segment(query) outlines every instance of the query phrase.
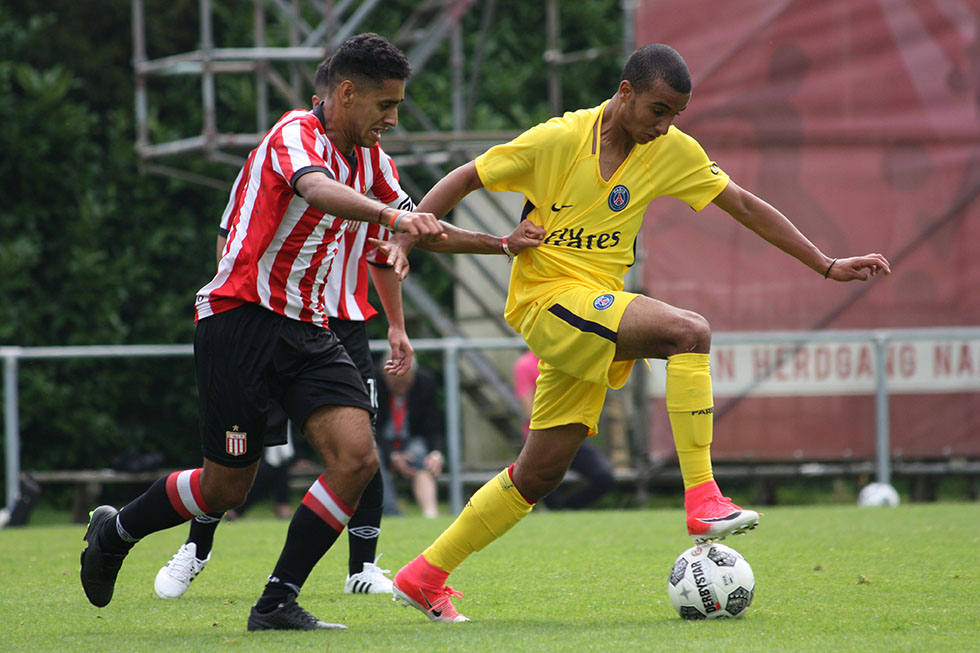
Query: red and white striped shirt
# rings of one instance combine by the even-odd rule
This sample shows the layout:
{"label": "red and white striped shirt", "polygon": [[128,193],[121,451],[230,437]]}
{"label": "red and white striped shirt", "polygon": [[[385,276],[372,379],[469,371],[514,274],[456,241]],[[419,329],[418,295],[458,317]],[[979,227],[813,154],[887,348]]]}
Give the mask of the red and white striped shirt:
{"label": "red and white striped shirt", "polygon": [[[379,225],[335,218],[311,206],[294,192],[293,183],[304,173],[317,169],[365,194],[386,203],[402,205],[411,201],[398,184],[394,163],[378,146],[357,149],[357,166],[353,171],[344,156],[327,137],[319,110],[309,111],[297,110],[286,113],[266,135],[260,145],[253,150],[235,183],[222,219],[222,229],[227,229],[228,238],[215,278],[198,292],[195,308],[197,320],[251,301],[290,318],[326,326],[328,316],[368,319],[376,313],[367,301],[366,258],[382,266],[387,261],[376,251],[361,256],[367,237],[386,239],[391,232]],[[351,275],[350,266],[337,264],[340,283],[327,276],[340,247],[363,268],[363,274]],[[327,290],[335,284],[351,297]],[[342,281],[353,275],[353,283]]]}

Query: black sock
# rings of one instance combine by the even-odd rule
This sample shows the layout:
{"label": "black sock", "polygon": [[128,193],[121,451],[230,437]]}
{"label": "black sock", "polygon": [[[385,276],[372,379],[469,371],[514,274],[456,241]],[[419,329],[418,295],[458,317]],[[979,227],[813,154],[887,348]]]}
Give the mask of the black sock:
{"label": "black sock", "polygon": [[363,492],[358,506],[347,527],[349,536],[349,576],[363,571],[363,563],[375,561],[383,509],[383,497],[384,493],[383,478],[379,469]]}
{"label": "black sock", "polygon": [[104,553],[126,555],[135,544],[137,540],[127,534],[126,539],[120,534],[117,522],[118,515],[113,518],[105,521],[100,531],[96,534],[100,547]]}
{"label": "black sock", "polygon": [[268,612],[275,609],[291,591],[298,592],[317,563],[338,538],[340,533],[328,524],[309,508],[301,503],[292,519],[287,534],[287,538],[278,561],[262,596],[256,604],[256,609],[260,612]]}
{"label": "black sock", "polygon": [[117,520],[112,520],[111,528],[108,522],[100,534],[100,541],[107,552],[127,552],[135,542],[151,533],[166,529],[187,521],[187,518],[179,514],[172,505],[166,490],[168,475],[160,478],[145,492],[120,510],[117,518],[122,532],[117,527]]}
{"label": "black sock", "polygon": [[268,614],[276,609],[287,600],[290,594],[294,594],[298,596],[300,589],[299,587],[290,583],[283,582],[279,579],[275,577],[270,577],[266,585],[263,593],[255,605],[256,611],[263,614]]}
{"label": "black sock", "polygon": [[196,557],[200,560],[205,560],[210,553],[213,545],[214,534],[224,514],[223,512],[215,512],[195,517],[191,522],[187,543],[194,543],[196,546]]}

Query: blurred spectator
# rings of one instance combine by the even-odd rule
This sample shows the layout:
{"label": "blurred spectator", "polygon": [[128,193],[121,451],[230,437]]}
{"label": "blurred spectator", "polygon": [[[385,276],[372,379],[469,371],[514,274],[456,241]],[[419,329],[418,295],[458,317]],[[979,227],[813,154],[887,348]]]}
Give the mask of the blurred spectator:
{"label": "blurred spectator", "polygon": [[[581,476],[583,483],[576,489],[566,495],[560,487],[544,498],[545,505],[551,510],[572,509],[584,509],[606,494],[614,486],[614,477],[611,465],[599,449],[587,440],[580,447],[569,467]],[[522,406],[525,416],[524,433],[525,439],[528,433],[538,372],[539,359],[533,352],[527,351],[514,364],[514,387],[515,393]]]}
{"label": "blurred spectator", "polygon": [[444,438],[444,420],[437,395],[434,376],[428,371],[419,367],[414,358],[410,370],[403,375],[395,376],[380,370],[379,376],[383,382],[379,384],[377,436],[384,462],[392,473],[411,481],[413,493],[425,518],[435,518],[438,513],[437,477],[442,472],[444,460],[441,450]]}

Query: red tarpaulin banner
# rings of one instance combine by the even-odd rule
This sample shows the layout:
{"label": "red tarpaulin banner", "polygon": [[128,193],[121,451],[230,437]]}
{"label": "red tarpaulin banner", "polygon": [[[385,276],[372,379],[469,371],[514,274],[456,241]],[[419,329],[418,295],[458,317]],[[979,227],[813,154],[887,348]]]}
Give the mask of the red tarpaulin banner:
{"label": "red tarpaulin banner", "polygon": [[[642,0],[636,3],[636,43],[667,42],[687,60],[694,84],[692,101],[674,124],[700,141],[712,159],[739,184],[776,206],[830,257],[882,252],[893,263],[893,275],[866,284],[830,282],[767,243],[712,205],[698,214],[671,198],[652,203],[642,233],[642,290],[653,297],[705,315],[715,332],[980,326],[980,3],[976,0],[738,0]],[[779,377],[757,385],[749,395],[716,393],[715,460],[764,460],[870,458],[874,455],[874,389],[850,390],[848,374],[831,367],[822,382],[781,391],[794,364],[791,359]],[[892,395],[890,413],[893,453],[908,458],[980,457],[980,343],[935,341],[913,346],[918,380]],[[657,459],[673,457],[673,446],[660,392],[653,389],[650,452]],[[835,360],[815,344],[804,349],[808,362],[798,365],[815,379],[817,360]],[[751,364],[767,347],[747,346],[740,374],[750,374]],[[928,375],[944,372],[946,347],[956,382],[948,386]],[[856,356],[861,343],[837,343]],[[720,362],[715,351],[716,385]]]}

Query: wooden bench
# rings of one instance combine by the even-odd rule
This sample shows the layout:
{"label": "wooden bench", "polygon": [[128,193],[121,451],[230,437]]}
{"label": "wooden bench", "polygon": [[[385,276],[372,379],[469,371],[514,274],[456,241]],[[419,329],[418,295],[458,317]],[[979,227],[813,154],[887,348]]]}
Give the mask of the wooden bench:
{"label": "wooden bench", "polygon": [[73,523],[84,524],[88,522],[88,513],[96,506],[104,484],[143,484],[148,485],[173,470],[166,470],[135,472],[126,472],[109,469],[99,470],[61,470],[24,472],[21,476],[30,476],[40,485],[53,484],[72,484],[75,488],[71,512]]}

